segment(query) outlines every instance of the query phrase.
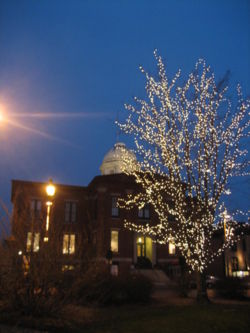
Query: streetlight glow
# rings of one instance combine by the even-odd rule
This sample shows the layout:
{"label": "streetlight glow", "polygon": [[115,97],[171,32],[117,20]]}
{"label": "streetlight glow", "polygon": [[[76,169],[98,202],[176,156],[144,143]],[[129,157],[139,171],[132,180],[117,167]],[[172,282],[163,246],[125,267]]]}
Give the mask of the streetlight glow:
{"label": "streetlight glow", "polygon": [[[48,242],[49,238],[48,239],[48,235],[50,220],[50,215],[52,204],[53,204],[52,201],[47,201],[46,204],[47,208],[46,221],[46,226],[45,224],[46,229],[45,229],[46,231],[44,239],[44,242]],[[53,184],[52,179],[50,179],[48,185],[46,187],[46,192],[48,197],[52,198],[55,194],[56,188]]]}
{"label": "streetlight glow", "polygon": [[46,192],[49,197],[50,197],[54,196],[56,189],[52,182],[51,178],[49,182],[49,183],[46,187]]}

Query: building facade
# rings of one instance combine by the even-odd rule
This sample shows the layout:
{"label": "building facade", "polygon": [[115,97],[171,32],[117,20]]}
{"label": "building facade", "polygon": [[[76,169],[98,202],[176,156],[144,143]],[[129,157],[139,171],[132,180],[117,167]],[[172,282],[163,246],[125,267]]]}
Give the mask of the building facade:
{"label": "building facade", "polygon": [[[49,199],[45,191],[46,183],[12,180],[12,195],[13,211],[12,234],[17,240],[18,252],[26,258],[31,254],[38,254],[46,242],[52,243],[53,251],[59,256],[62,269],[71,269],[83,263],[87,259],[95,258],[100,264],[109,264],[114,275],[132,269],[143,262],[151,263],[153,267],[163,268],[172,277],[178,277],[181,273],[180,260],[178,250],[173,243],[162,245],[156,243],[150,238],[124,228],[124,219],[132,222],[147,223],[153,224],[157,221],[157,217],[150,205],[145,205],[142,209],[134,208],[130,210],[120,209],[118,205],[119,198],[126,198],[127,194],[135,193],[139,190],[133,178],[122,173],[124,166],[124,154],[132,160],[136,160],[134,154],[127,149],[123,143],[117,143],[105,156],[100,169],[102,174],[97,176],[86,186],[76,186],[55,184],[56,190],[53,199]],[[227,250],[224,256],[217,259],[211,266],[208,273],[217,276],[244,276],[249,274],[250,266],[250,236],[246,235],[237,245],[237,250]],[[214,245],[219,244],[223,238],[223,233],[214,236]]]}
{"label": "building facade", "polygon": [[18,241],[18,251],[26,256],[30,253],[39,253],[45,238],[54,243],[54,251],[61,255],[62,269],[72,268],[87,256],[94,255],[97,261],[101,263],[111,263],[114,274],[129,270],[137,265],[142,258],[147,258],[153,266],[166,266],[170,275],[179,275],[180,271],[178,254],[174,244],[158,245],[150,238],[124,228],[124,220],[127,219],[134,222],[154,223],[157,218],[151,207],[147,205],[141,209],[134,208],[129,211],[118,207],[118,198],[125,198],[128,193],[139,191],[133,179],[122,172],[124,161],[122,155],[126,154],[135,159],[132,153],[121,143],[117,143],[105,156],[100,169],[102,174],[94,178],[87,187],[55,184],[56,192],[51,202],[48,231],[46,231],[47,208],[48,198],[45,191],[46,183],[12,180],[12,194],[13,212],[12,233]]}

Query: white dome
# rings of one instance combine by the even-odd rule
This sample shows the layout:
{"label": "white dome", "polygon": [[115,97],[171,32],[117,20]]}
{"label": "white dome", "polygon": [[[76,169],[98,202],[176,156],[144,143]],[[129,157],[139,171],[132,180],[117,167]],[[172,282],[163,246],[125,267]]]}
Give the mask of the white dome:
{"label": "white dome", "polygon": [[126,144],[119,142],[114,145],[114,146],[104,157],[102,164],[100,167],[100,170],[102,175],[113,174],[121,173],[125,170],[131,169],[132,165],[136,160],[135,154],[133,152],[126,148]]}

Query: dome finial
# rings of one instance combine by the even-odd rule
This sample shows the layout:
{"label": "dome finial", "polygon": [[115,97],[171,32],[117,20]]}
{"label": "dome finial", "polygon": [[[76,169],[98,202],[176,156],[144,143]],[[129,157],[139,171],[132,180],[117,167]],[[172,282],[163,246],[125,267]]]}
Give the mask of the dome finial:
{"label": "dome finial", "polygon": [[125,168],[127,170],[129,167],[126,162],[126,160],[136,161],[136,158],[133,152],[128,149],[125,144],[121,142],[117,142],[111,150],[105,155],[101,167],[100,165],[100,170],[102,175],[123,173]]}

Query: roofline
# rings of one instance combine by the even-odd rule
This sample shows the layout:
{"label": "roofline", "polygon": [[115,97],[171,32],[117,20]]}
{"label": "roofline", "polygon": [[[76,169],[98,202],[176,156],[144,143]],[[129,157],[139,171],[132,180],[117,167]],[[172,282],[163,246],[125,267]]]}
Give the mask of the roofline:
{"label": "roofline", "polygon": [[99,175],[95,176],[88,185],[89,188],[97,182],[101,183],[102,182],[107,182],[105,181],[112,179],[117,178],[121,181],[119,182],[124,182],[125,179],[128,183],[135,183],[135,179],[133,175],[130,176],[125,174],[126,173],[113,173],[115,174]]}
{"label": "roofline", "polygon": [[[12,183],[11,190],[11,202],[13,202],[14,195],[15,191],[15,187],[19,185],[17,184],[22,184],[28,186],[43,186],[47,184],[47,182],[31,181],[16,179],[12,179],[11,182]],[[72,185],[56,183],[53,182],[54,185],[63,188],[67,188],[80,190],[86,190],[87,188],[86,186]]]}

